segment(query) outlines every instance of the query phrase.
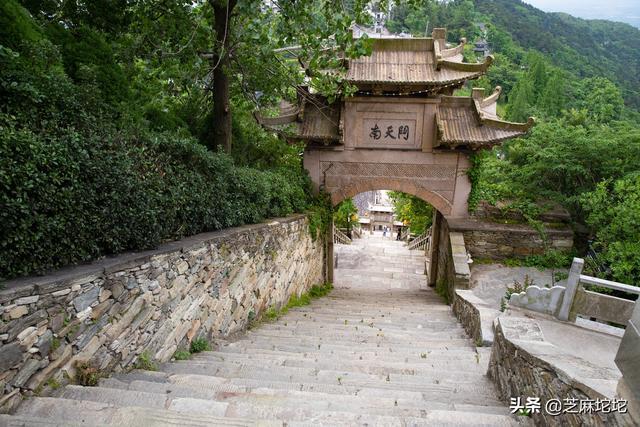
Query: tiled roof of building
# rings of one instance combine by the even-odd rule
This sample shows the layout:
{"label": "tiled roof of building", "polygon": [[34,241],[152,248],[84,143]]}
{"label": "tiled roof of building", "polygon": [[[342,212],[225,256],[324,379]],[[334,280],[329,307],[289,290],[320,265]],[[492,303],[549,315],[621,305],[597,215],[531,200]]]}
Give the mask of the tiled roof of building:
{"label": "tiled roof of building", "polygon": [[[533,124],[533,118],[526,123],[514,123],[501,120],[496,113],[496,105],[500,92],[499,86],[494,93],[484,99],[482,89],[475,89],[472,97],[441,96],[436,112],[437,136],[434,147],[449,148],[457,148],[462,146],[471,149],[490,147],[504,140],[522,135],[528,131]],[[264,126],[291,138],[329,143],[339,141],[341,137],[340,111],[339,104],[327,104],[325,99],[319,96],[306,93],[300,100],[300,107],[285,103],[280,105],[280,117],[264,117],[257,115],[259,122]]]}
{"label": "tiled roof of building", "polygon": [[281,102],[279,117],[264,117],[256,112],[256,117],[259,123],[268,128],[288,137],[294,137],[298,139],[324,141],[338,140],[340,136],[340,108],[339,103],[329,104],[323,96],[310,94],[305,88],[301,88],[301,95],[298,100],[299,106]]}
{"label": "tiled roof of building", "polygon": [[533,124],[532,118],[526,123],[513,123],[500,120],[496,114],[495,106],[500,92],[500,87],[488,98],[482,98],[483,91],[474,90],[474,95],[470,97],[442,97],[436,113],[436,121],[438,136],[435,146],[445,146],[451,148],[463,146],[473,149],[492,146],[504,140],[522,135],[528,131]]}
{"label": "tiled roof of building", "polygon": [[441,29],[435,29],[433,38],[377,39],[373,41],[373,50],[371,55],[349,60],[346,80],[360,87],[372,85],[389,85],[422,86],[426,87],[456,84],[482,76],[492,61],[490,57],[483,63],[463,63],[462,55],[464,40],[457,47],[446,49],[444,37],[446,33]]}

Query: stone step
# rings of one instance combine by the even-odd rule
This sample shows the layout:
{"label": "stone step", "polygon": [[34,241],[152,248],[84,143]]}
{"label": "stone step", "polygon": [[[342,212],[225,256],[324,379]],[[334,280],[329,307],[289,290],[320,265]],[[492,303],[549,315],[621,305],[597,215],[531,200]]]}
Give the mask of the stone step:
{"label": "stone step", "polygon": [[314,358],[275,356],[268,357],[263,354],[256,356],[250,354],[228,353],[216,353],[212,354],[202,354],[196,355],[190,360],[205,362],[211,361],[218,362],[233,361],[237,363],[248,363],[252,360],[265,366],[312,367],[316,369],[325,369],[346,370],[370,374],[393,373],[401,373],[406,372],[420,375],[435,371],[449,370],[454,371],[472,372],[484,374],[487,370],[487,360],[482,360],[475,354],[465,354],[464,358],[459,357],[442,360],[429,357],[426,353],[422,362],[410,363],[403,359],[391,361],[367,360],[355,358],[339,358],[332,355]]}
{"label": "stone step", "polygon": [[376,317],[361,317],[352,319],[338,318],[325,322],[311,314],[304,315],[296,317],[287,315],[278,322],[262,322],[259,328],[254,328],[250,331],[293,331],[307,328],[312,331],[335,331],[341,333],[362,332],[360,333],[372,332],[378,333],[377,329],[384,328],[388,333],[405,334],[414,334],[427,336],[445,331],[458,332],[464,330],[463,326],[446,319],[438,320],[424,317],[414,322],[403,321],[387,314],[382,314]]}
{"label": "stone step", "polygon": [[[384,292],[373,297],[366,297],[359,295],[354,295],[342,297],[337,297],[333,299],[328,298],[324,301],[314,301],[309,307],[316,307],[320,309],[356,309],[365,312],[391,311],[401,313],[404,309],[409,313],[417,314],[426,312],[433,308],[435,313],[450,311],[450,307],[444,304],[439,296],[427,296],[420,294],[413,296],[405,301],[392,300],[388,301],[391,297]],[[346,297],[351,300],[345,301]]]}
{"label": "stone step", "polygon": [[[297,360],[289,360],[285,363],[277,359],[264,359],[228,357],[221,360],[210,357],[202,358],[195,358],[184,361],[178,361],[177,364],[187,364],[202,369],[218,367],[223,367],[232,369],[247,368],[253,367],[257,369],[266,368],[275,375],[285,373],[290,376],[295,374],[306,375],[317,372],[334,372],[337,376],[348,375],[353,379],[360,377],[366,380],[391,376],[400,376],[400,380],[410,380],[417,377],[422,381],[430,381],[434,379],[453,378],[457,381],[466,382],[485,377],[486,372],[473,355],[469,355],[468,360],[444,362],[453,369],[447,371],[435,368],[436,361],[432,361],[431,365],[424,364],[422,368],[411,368],[391,367],[387,365],[377,366],[371,366],[371,362],[353,360],[349,363],[339,362],[332,364],[323,362],[325,358],[318,358],[318,362],[309,359]],[[169,365],[174,367],[174,362]]]}
{"label": "stone step", "polygon": [[[527,425],[528,426],[533,426],[533,424],[527,420],[519,420],[509,416],[486,414],[477,414],[460,412],[444,411],[434,411],[429,413],[422,419],[408,417],[402,419],[400,424],[384,424],[385,426],[394,427],[431,427],[435,426],[444,427],[463,427],[467,426],[480,427],[510,427]],[[300,423],[296,422],[287,423],[287,427],[325,426],[348,426],[348,424],[339,424],[335,423],[323,424],[318,424],[314,422],[311,423],[305,422]]]}
{"label": "stone step", "polygon": [[308,328],[297,330],[269,330],[259,329],[247,332],[243,339],[266,338],[277,342],[281,339],[290,339],[296,337],[303,339],[326,342],[328,343],[351,342],[360,343],[364,341],[376,343],[382,342],[392,344],[412,344],[418,342],[423,343],[432,341],[455,340],[465,340],[466,343],[468,339],[463,329],[451,331],[442,327],[442,331],[426,333],[421,336],[418,334],[407,331],[396,332],[387,328],[377,328],[365,325],[361,326],[355,325],[350,328],[352,332],[335,333],[329,328]]}
{"label": "stone step", "polygon": [[374,321],[351,323],[342,323],[327,325],[321,322],[305,321],[290,322],[283,318],[283,322],[275,323],[262,323],[259,328],[250,330],[249,335],[289,336],[294,335],[316,336],[325,338],[334,337],[339,339],[348,336],[355,335],[359,337],[378,337],[381,331],[388,338],[412,339],[416,340],[436,338],[444,336],[449,337],[467,337],[465,330],[461,325],[449,326],[444,322],[425,321],[412,327],[406,325]]}
{"label": "stone step", "polygon": [[31,417],[54,420],[64,426],[80,423],[85,426],[108,425],[120,426],[161,427],[189,426],[193,427],[218,426],[241,427],[257,426],[266,427],[276,426],[283,427],[283,422],[274,420],[243,419],[213,416],[202,413],[193,414],[193,410],[185,405],[184,411],[172,411],[164,409],[129,406],[118,407],[107,403],[59,398],[38,397],[28,401],[28,405],[21,405],[16,413],[20,417]]}
{"label": "stone step", "polygon": [[[81,421],[67,420],[59,420],[47,418],[21,415],[14,415],[0,414],[0,426],[5,427],[87,427],[87,424]],[[103,427],[112,426],[112,424],[96,423],[92,423],[91,427]]]}
{"label": "stone step", "polygon": [[[272,395],[258,395],[250,393],[233,394],[226,397],[225,402],[185,397],[173,397],[170,393],[158,394],[139,391],[96,387],[81,387],[75,386],[65,391],[64,398],[83,402],[87,401],[125,407],[125,401],[130,406],[153,409],[163,409],[157,402],[166,401],[165,408],[182,414],[187,412],[193,416],[203,415],[220,417],[224,416],[236,418],[307,422],[310,420],[324,424],[335,423],[402,425],[403,420],[398,417],[412,417],[409,410],[396,409],[385,415],[378,415],[365,410],[357,405],[337,404],[329,401],[279,398]],[[426,417],[429,411],[425,409],[415,418]],[[158,398],[154,402],[148,395],[154,395]],[[339,406],[340,409],[330,407]]]}
{"label": "stone step", "polygon": [[280,319],[283,325],[293,322],[307,322],[322,323],[328,325],[349,325],[368,324],[372,322],[376,325],[381,326],[397,327],[409,329],[414,329],[421,325],[424,326],[429,322],[433,324],[439,322],[441,326],[451,328],[457,328],[461,326],[455,322],[448,311],[443,311],[430,315],[415,313],[409,313],[401,315],[389,310],[373,312],[351,313],[346,312],[341,313],[337,310],[331,309],[320,309],[314,310],[301,307],[289,311],[286,316]]}
{"label": "stone step", "polygon": [[419,390],[414,390],[407,388],[394,388],[390,386],[339,384],[335,382],[331,384],[283,380],[273,380],[261,378],[228,378],[209,375],[191,374],[169,374],[165,372],[135,371],[130,374],[122,377],[118,380],[112,379],[102,380],[101,385],[112,387],[112,381],[120,381],[129,384],[135,381],[139,381],[163,384],[169,383],[183,387],[226,393],[243,393],[258,389],[264,389],[286,391],[302,391],[335,395],[350,395],[371,398],[404,399],[406,400],[463,404],[492,406],[500,404],[492,384],[487,384],[483,386],[473,385],[427,384]]}
{"label": "stone step", "polygon": [[342,360],[351,362],[361,360],[368,363],[410,363],[418,365],[429,363],[433,361],[441,362],[452,361],[469,361],[472,357],[476,363],[479,357],[481,366],[486,364],[490,356],[490,352],[483,352],[481,348],[474,349],[464,348],[458,348],[446,350],[429,350],[421,352],[417,350],[412,353],[400,355],[385,350],[363,352],[351,349],[350,351],[325,353],[315,352],[294,352],[281,350],[261,349],[254,349],[247,351],[230,347],[221,347],[212,352],[202,353],[202,357],[207,357],[207,354],[218,354],[222,356],[229,355],[238,357],[242,356],[256,359],[263,358],[267,359],[276,357],[297,360],[329,360],[338,362]]}
{"label": "stone step", "polygon": [[280,337],[273,339],[263,337],[254,336],[220,346],[219,348],[228,347],[239,349],[268,349],[298,352],[319,352],[327,353],[332,351],[337,352],[362,351],[382,351],[386,350],[390,353],[401,355],[438,349],[447,350],[453,348],[465,348],[472,352],[474,347],[468,339],[451,339],[433,340],[418,342],[409,342],[399,345],[382,341],[378,343],[366,342],[356,342],[346,343],[323,341],[316,337]]}
{"label": "stone step", "polygon": [[364,268],[360,266],[357,268],[348,268],[335,270],[334,275],[334,279],[338,279],[351,276],[355,276],[361,278],[366,278],[367,280],[378,279],[394,279],[401,283],[406,281],[413,282],[426,281],[427,277],[423,273],[424,269],[424,265],[417,264],[410,266],[411,270],[410,272],[404,272],[405,267],[385,266],[375,266]]}
{"label": "stone step", "polygon": [[267,371],[259,366],[248,364],[234,364],[230,362],[218,363],[200,363],[189,361],[183,361],[169,364],[163,367],[163,372],[178,374],[190,374],[207,375],[228,378],[244,378],[307,383],[340,384],[355,385],[365,387],[403,389],[416,391],[429,390],[431,385],[448,385],[461,390],[481,390],[485,387],[492,387],[486,375],[480,373],[460,372],[435,372],[430,375],[382,374],[378,375],[367,374],[344,370],[317,370],[312,368],[280,367]]}
{"label": "stone step", "polygon": [[[167,383],[133,381],[129,383],[116,382],[110,383],[116,394],[120,392],[125,395],[131,391],[140,391],[157,393],[174,399],[191,398],[213,401],[239,407],[249,404],[257,406],[277,406],[318,411],[332,411],[362,413],[390,416],[413,417],[424,417],[428,411],[437,410],[450,410],[507,415],[509,411],[497,400],[472,404],[460,402],[453,403],[442,395],[438,401],[426,401],[422,399],[412,399],[364,396],[358,395],[342,395],[337,400],[335,394],[293,390],[283,390],[267,388],[253,388],[247,391],[227,390],[222,387],[216,387],[216,390],[204,389],[198,384],[192,387]],[[135,400],[135,394],[130,397]]]}
{"label": "stone step", "polygon": [[[405,416],[422,416],[422,411],[427,410],[442,409],[502,414],[509,413],[504,405],[496,398],[482,398],[473,395],[465,396],[457,396],[456,403],[452,402],[450,394],[442,393],[432,395],[417,393],[409,397],[391,397],[388,390],[381,396],[372,395],[362,391],[358,394],[341,394],[338,400],[335,393],[261,387],[242,387],[226,383],[204,387],[201,380],[188,381],[176,374],[164,382],[157,382],[138,380],[127,382],[111,379],[101,381],[100,386],[119,389],[143,391],[164,394],[170,394],[173,398],[184,397],[232,402],[239,399],[257,399],[263,404],[284,404],[282,399],[287,399],[287,404],[304,405],[304,402],[321,402],[323,410],[360,411],[382,415],[391,415],[387,411],[402,410]],[[433,400],[425,400],[425,397],[433,397]]]}
{"label": "stone step", "polygon": [[404,305],[400,304],[396,306],[382,303],[385,297],[380,297],[377,303],[372,304],[353,302],[346,304],[336,302],[328,301],[324,304],[318,304],[314,303],[308,306],[296,307],[291,313],[301,312],[299,313],[312,312],[318,315],[325,315],[357,317],[377,316],[383,314],[394,317],[410,319],[421,318],[419,317],[437,320],[446,318],[453,320],[450,307],[437,302],[430,303],[423,301],[420,304],[413,307],[408,304]]}

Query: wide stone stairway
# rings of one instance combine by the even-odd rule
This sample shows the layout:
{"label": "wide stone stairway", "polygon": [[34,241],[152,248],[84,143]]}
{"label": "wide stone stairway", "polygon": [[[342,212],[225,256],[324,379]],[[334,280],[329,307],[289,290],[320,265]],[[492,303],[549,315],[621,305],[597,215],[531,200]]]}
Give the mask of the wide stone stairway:
{"label": "wide stone stairway", "polygon": [[367,235],[348,246],[336,245],[338,267],[335,273],[335,289],[329,296],[313,301],[310,305],[293,309],[276,322],[264,323],[235,340],[217,341],[214,350],[194,355],[190,360],[167,363],[157,371],[136,371],[101,380],[98,387],[67,386],[58,397],[37,397],[24,402],[13,417],[0,418],[0,425],[92,426],[109,425],[166,426],[322,425],[331,426],[371,425],[398,426],[499,426],[518,425],[522,421],[510,415],[507,407],[497,399],[493,385],[485,375],[489,356],[488,349],[476,348],[440,297],[425,285],[424,255],[407,250],[400,242]]}

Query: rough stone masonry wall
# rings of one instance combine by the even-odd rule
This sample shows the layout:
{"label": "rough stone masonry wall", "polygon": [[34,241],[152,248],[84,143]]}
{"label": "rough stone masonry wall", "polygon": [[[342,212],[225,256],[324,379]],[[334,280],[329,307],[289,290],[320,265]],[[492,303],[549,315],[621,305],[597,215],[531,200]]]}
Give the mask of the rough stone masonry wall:
{"label": "rough stone masonry wall", "polygon": [[88,361],[103,372],[117,372],[131,366],[143,351],[158,361],[168,361],[179,347],[186,347],[194,337],[204,336],[208,338],[224,336],[243,329],[252,318],[260,316],[267,308],[284,304],[293,293],[300,293],[323,281],[323,244],[311,239],[305,216],[295,216],[266,223],[193,236],[149,252],[124,255],[43,277],[24,279],[8,283],[0,296],[0,410],[7,411],[16,405],[25,392],[36,391],[53,376],[58,382],[74,375],[77,361]]}
{"label": "rough stone masonry wall", "polygon": [[[573,426],[606,426],[617,427],[637,425],[632,419],[630,413],[612,412],[577,413],[579,408],[572,408],[565,403],[565,399],[575,399],[574,402],[612,399],[616,396],[606,396],[597,390],[604,385],[617,382],[620,376],[610,368],[599,366],[578,357],[545,341],[539,325],[533,320],[521,318],[500,317],[496,319],[495,332],[488,373],[496,385],[500,396],[508,404],[511,398],[520,397],[524,404],[528,397],[539,398],[542,406],[540,411],[531,414],[535,425],[556,427]],[[544,410],[547,401],[558,398],[569,411],[554,415]]]}
{"label": "rough stone masonry wall", "polygon": [[544,233],[546,237],[546,242],[537,230],[527,224],[499,224],[488,220],[470,219],[456,219],[449,222],[451,230],[463,233],[466,247],[473,258],[484,258],[498,261],[508,258],[523,258],[530,255],[541,254],[548,248],[564,251],[572,249],[573,244],[573,231],[566,225],[558,225],[559,228],[545,228]]}

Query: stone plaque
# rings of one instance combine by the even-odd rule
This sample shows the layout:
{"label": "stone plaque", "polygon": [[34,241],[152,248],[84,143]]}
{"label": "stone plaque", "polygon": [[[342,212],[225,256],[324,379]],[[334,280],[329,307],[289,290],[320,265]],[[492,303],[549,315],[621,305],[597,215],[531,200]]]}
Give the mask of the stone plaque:
{"label": "stone plaque", "polygon": [[416,120],[412,119],[389,119],[381,118],[379,119],[371,118],[364,119],[362,140],[367,145],[379,145],[383,147],[387,145],[405,145],[410,148],[415,144],[416,132]]}

